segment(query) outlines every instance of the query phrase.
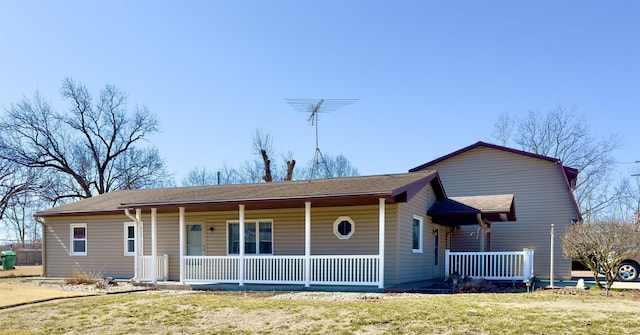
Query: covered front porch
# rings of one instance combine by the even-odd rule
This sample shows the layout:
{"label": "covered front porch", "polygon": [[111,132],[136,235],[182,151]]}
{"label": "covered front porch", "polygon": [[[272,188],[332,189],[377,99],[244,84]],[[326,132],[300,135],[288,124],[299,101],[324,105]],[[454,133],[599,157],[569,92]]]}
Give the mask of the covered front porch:
{"label": "covered front porch", "polygon": [[[373,287],[384,288],[385,216],[385,206],[388,201],[384,198],[376,199],[378,210],[377,233],[378,237],[376,254],[315,255],[311,253],[312,201],[304,201],[304,255],[253,254],[246,251],[245,234],[239,234],[239,240],[237,244],[237,254],[217,255],[188,255],[186,207],[179,207],[178,237],[180,242],[179,247],[179,284],[234,284],[240,286],[247,284],[300,285],[307,287],[314,285]],[[134,281],[147,281],[155,284],[159,281],[167,281],[169,266],[168,255],[158,255],[157,220],[157,208],[151,207],[151,254],[145,254],[143,248],[136,248],[134,259]],[[125,209],[125,214],[132,219],[136,227],[136,245],[143,245],[144,238],[141,208],[136,208],[134,216],[129,209]],[[245,231],[246,204],[238,204],[237,209],[237,220],[240,232]]]}

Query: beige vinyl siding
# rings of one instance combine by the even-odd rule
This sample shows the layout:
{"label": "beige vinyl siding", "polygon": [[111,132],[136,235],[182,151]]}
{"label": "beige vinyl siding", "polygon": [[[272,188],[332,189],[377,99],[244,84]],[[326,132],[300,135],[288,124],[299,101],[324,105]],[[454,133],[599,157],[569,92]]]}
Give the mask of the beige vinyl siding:
{"label": "beige vinyl siding", "polygon": [[[46,271],[45,275],[49,277],[69,277],[75,270],[91,271],[116,278],[133,278],[134,256],[124,256],[124,222],[131,222],[129,218],[123,215],[100,215],[81,217],[51,218],[47,220]],[[379,234],[379,205],[334,207],[320,207],[314,208],[312,203],[311,212],[311,255],[378,255]],[[273,247],[274,255],[304,255],[305,208],[250,210],[245,211],[245,221],[268,220],[273,222]],[[203,246],[204,255],[215,256],[227,256],[227,223],[231,221],[237,222],[239,218],[239,211],[209,212],[187,212],[185,214],[185,225],[202,224]],[[167,254],[169,258],[169,280],[179,281],[179,213],[159,213],[156,218],[157,240],[157,256]],[[396,248],[397,204],[385,204],[386,241],[386,276],[388,282],[397,277],[393,272],[396,267],[396,258],[391,256]],[[70,238],[69,223],[87,223],[87,256],[68,256]],[[349,239],[341,240],[333,233],[333,223],[339,216],[349,216],[355,223],[355,232]],[[143,212],[141,217],[143,224],[144,255],[151,255],[151,212]],[[410,240],[404,244],[411,246]]]}
{"label": "beige vinyl siding", "polygon": [[[311,255],[378,255],[379,208],[377,205],[365,206],[333,207],[320,207],[314,208],[312,203],[311,210]],[[255,210],[246,210],[245,215],[245,221],[268,220],[273,221],[273,247],[274,255],[304,255],[305,208],[293,208],[291,209]],[[231,221],[235,222],[239,221],[239,214],[236,210],[225,212],[215,212],[185,213],[185,220],[187,224],[204,221],[206,227],[214,227],[213,232],[205,228],[205,255],[216,256],[227,255],[227,223]],[[348,216],[355,222],[355,233],[348,240],[341,240],[333,233],[333,223],[339,216]],[[395,205],[386,205],[385,212],[387,231],[391,230],[395,222]],[[170,268],[170,279],[179,274],[179,265]],[[387,236],[386,248],[394,247]],[[175,242],[179,237],[175,235]]]}
{"label": "beige vinyl siding", "polygon": [[[444,187],[449,197],[500,194],[514,194],[517,222],[492,222],[491,237],[491,251],[517,251],[527,247],[535,250],[534,275],[549,278],[550,256],[550,225],[555,223],[555,276],[569,280],[571,267],[570,260],[563,257],[560,243],[565,230],[572,219],[576,219],[576,214],[559,165],[548,161],[485,147],[478,147],[433,165],[428,168],[438,170]],[[477,238],[477,225],[463,227],[451,235],[451,250],[456,251],[478,251],[480,242]]]}
{"label": "beige vinyl siding", "polygon": [[[426,215],[426,211],[436,200],[432,187],[428,185],[414,196],[409,202],[398,204],[398,223],[397,228],[398,234],[396,256],[397,261],[394,265],[397,276],[392,284],[396,284],[429,279],[439,276],[434,272],[434,239],[433,230],[437,227],[431,222],[431,218]],[[413,215],[417,215],[423,218],[423,230],[422,253],[413,253]],[[390,268],[387,266],[387,273],[389,273]]]}
{"label": "beige vinyl siding", "polygon": [[[45,252],[46,263],[44,271],[45,277],[64,278],[71,277],[76,274],[97,275],[102,277],[129,278],[133,277],[134,258],[130,256],[124,256],[124,222],[130,221],[123,215],[121,216],[89,216],[58,219],[54,218],[47,218],[45,226],[46,231]],[[70,256],[70,224],[87,224],[87,256]]]}

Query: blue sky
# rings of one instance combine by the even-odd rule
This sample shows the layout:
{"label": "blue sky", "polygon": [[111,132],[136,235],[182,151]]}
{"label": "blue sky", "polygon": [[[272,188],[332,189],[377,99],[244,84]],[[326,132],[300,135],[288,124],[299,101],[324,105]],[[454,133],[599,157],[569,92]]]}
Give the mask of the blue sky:
{"label": "blue sky", "polygon": [[295,111],[286,103],[285,98],[335,98],[360,99],[355,104],[320,117],[320,147],[323,153],[344,154],[363,175],[400,172],[481,140],[489,140],[499,114],[521,115],[532,109],[545,111],[562,104],[585,116],[596,136],[619,134],[624,147],[615,153],[618,162],[640,161],[640,1],[118,1],[0,1],[0,106],[4,107],[38,91],[60,109],[70,106],[59,98],[59,87],[67,75],[86,85],[95,94],[106,84],[112,84],[128,93],[131,103],[143,104],[159,117],[161,132],[149,139],[157,146],[178,183],[188,170],[197,166],[215,170],[225,163],[233,168],[251,157],[251,138],[256,129],[271,133],[277,152],[292,152],[295,159],[304,163],[313,158],[315,135],[304,114]]}

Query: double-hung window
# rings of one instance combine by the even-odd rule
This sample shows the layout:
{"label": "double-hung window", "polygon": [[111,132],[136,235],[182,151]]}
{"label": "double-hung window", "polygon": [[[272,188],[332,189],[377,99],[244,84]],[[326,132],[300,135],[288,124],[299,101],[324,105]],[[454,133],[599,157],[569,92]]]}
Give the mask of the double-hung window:
{"label": "double-hung window", "polygon": [[87,224],[70,224],[70,255],[87,256]]}
{"label": "double-hung window", "polygon": [[[245,238],[245,254],[273,254],[273,244],[272,221],[262,220],[257,221],[246,221],[244,234]],[[240,250],[239,222],[228,222],[228,254],[239,254]]]}
{"label": "double-hung window", "polygon": [[424,221],[423,217],[416,215],[413,216],[412,226],[413,232],[412,237],[413,235],[412,242],[412,249],[414,253],[423,253],[423,221]]}
{"label": "double-hung window", "polygon": [[127,256],[131,256],[135,255],[135,224],[132,222],[126,222],[128,223],[124,223],[124,255]]}

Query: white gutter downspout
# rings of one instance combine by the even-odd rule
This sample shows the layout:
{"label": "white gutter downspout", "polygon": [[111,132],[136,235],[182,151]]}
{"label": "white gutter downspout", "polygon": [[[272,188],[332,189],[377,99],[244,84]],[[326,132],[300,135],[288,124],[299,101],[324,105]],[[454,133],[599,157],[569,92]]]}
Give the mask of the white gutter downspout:
{"label": "white gutter downspout", "polygon": [[[138,223],[139,216],[138,215],[135,217],[131,214],[130,213],[128,208],[127,207],[124,211],[126,216],[130,218],[134,223],[134,234],[135,232],[134,239],[135,243],[134,248],[134,275],[132,279],[133,280],[137,282],[139,281],[138,278],[139,267],[138,250],[139,250],[138,235],[139,234],[138,229],[139,224]],[[140,209],[136,209],[136,213],[141,210]]]}

